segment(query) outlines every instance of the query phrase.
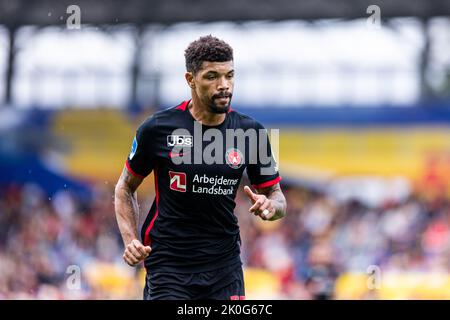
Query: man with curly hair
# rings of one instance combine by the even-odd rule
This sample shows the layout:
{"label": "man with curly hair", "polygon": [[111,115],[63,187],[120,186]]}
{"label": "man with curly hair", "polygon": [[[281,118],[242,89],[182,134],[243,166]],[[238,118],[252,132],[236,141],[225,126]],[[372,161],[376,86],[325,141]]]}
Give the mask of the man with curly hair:
{"label": "man with curly hair", "polygon": [[[241,243],[238,222],[234,213],[236,193],[242,176],[245,170],[256,192],[246,185],[243,190],[252,203],[249,211],[264,220],[276,220],[285,216],[286,201],[279,184],[280,178],[276,164],[272,156],[267,132],[259,122],[232,109],[231,105],[234,83],[233,50],[227,43],[212,36],[205,36],[191,43],[185,51],[186,68],[185,79],[191,91],[191,98],[174,107],[156,113],[143,122],[136,132],[131,151],[115,190],[115,212],[125,247],[123,258],[132,267],[144,261],[147,273],[143,299],[245,299],[244,283],[240,250]],[[155,181],[155,199],[138,236],[139,209],[135,192],[141,183],[153,170]],[[238,134],[224,144],[222,138],[238,129],[246,135],[243,144],[236,144]],[[211,136],[215,137],[215,151],[205,157],[212,148]],[[266,155],[271,161],[264,161],[261,152],[268,145]],[[249,134],[258,131],[264,134],[259,136]],[[210,138],[197,140],[199,131],[201,136]]]}

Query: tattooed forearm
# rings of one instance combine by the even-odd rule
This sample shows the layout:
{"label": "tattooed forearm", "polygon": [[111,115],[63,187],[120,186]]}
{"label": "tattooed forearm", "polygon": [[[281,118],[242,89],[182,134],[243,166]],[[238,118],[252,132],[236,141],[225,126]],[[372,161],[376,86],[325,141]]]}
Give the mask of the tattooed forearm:
{"label": "tattooed forearm", "polygon": [[130,243],[132,239],[138,239],[138,232],[137,230],[139,222],[139,209],[136,190],[143,180],[132,175],[125,169],[124,169],[115,189],[115,209],[116,217],[123,241],[126,244]]}

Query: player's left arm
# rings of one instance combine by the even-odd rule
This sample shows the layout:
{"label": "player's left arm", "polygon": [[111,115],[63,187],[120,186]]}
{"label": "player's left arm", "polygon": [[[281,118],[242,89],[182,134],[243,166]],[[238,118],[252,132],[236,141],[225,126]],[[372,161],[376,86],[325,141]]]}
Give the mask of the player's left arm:
{"label": "player's left arm", "polygon": [[286,211],[287,205],[285,197],[280,187],[279,182],[271,186],[263,188],[256,188],[257,193],[255,193],[247,186],[244,187],[244,191],[251,201],[253,205],[248,211],[252,213],[261,217],[261,219],[266,220],[274,221],[282,218],[286,215]]}

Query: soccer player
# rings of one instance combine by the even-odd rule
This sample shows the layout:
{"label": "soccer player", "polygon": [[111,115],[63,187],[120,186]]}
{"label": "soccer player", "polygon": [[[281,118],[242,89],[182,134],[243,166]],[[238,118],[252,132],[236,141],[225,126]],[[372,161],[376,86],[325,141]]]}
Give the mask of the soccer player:
{"label": "soccer player", "polygon": [[[285,216],[286,201],[279,184],[280,178],[277,167],[272,155],[267,133],[261,124],[253,119],[234,110],[230,106],[234,84],[233,51],[227,43],[212,36],[205,36],[191,43],[185,51],[186,69],[185,78],[190,88],[192,98],[176,106],[156,113],[141,124],[137,131],[124,169],[115,189],[115,210],[119,228],[125,245],[123,258],[128,265],[135,266],[144,260],[147,273],[143,299],[245,299],[244,283],[240,250],[241,243],[238,222],[234,213],[236,192],[245,169],[255,192],[248,185],[243,188],[252,204],[249,211],[264,220],[276,220]],[[156,196],[138,237],[139,212],[136,191],[141,183],[153,170]],[[235,146],[238,135],[233,137],[232,147],[224,141],[229,129],[245,131],[255,130],[266,133],[252,142],[249,135],[241,145]],[[260,161],[264,143],[269,145],[266,154],[272,161]],[[214,152],[210,152],[212,141],[211,136],[215,136],[216,148]],[[211,154],[215,161],[205,160],[205,154]],[[218,133],[224,140],[217,138]]]}

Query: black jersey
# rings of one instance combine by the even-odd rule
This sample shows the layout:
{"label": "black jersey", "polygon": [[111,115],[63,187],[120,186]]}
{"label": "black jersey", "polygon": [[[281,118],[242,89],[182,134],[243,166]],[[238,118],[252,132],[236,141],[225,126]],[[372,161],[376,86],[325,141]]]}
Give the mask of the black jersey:
{"label": "black jersey", "polygon": [[[280,179],[276,165],[272,155],[267,132],[260,123],[245,115],[230,109],[222,123],[216,126],[205,126],[196,121],[187,107],[190,101],[185,101],[179,105],[156,113],[141,124],[136,133],[131,152],[126,162],[126,167],[131,174],[144,177],[154,171],[156,196],[149,213],[143,225],[141,233],[143,244],[152,246],[152,251],[145,261],[146,268],[155,272],[180,272],[193,273],[214,270],[240,262],[240,238],[237,218],[234,214],[236,192],[245,169],[253,187],[266,187],[277,183]],[[257,134],[256,141],[251,134],[245,135],[244,144],[239,144],[237,135],[227,138],[230,132],[251,133],[253,129]],[[264,149],[265,159],[260,153]]]}

